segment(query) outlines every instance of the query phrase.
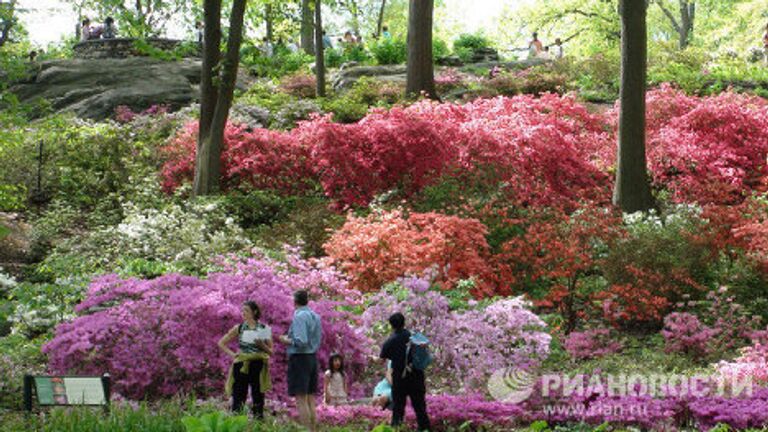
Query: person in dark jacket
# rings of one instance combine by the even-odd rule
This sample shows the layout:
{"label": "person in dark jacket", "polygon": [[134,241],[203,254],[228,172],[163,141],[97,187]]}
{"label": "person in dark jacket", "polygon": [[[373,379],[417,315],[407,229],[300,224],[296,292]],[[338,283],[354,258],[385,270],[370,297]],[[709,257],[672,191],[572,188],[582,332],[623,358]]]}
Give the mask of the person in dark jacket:
{"label": "person in dark jacket", "polygon": [[389,317],[389,322],[393,330],[392,334],[382,346],[380,357],[391,361],[392,375],[392,397],[393,411],[391,425],[396,428],[403,422],[405,411],[406,398],[410,398],[412,406],[416,414],[419,431],[430,430],[430,421],[428,416],[425,398],[426,390],[424,371],[416,369],[406,372],[406,367],[408,363],[407,354],[407,346],[410,340],[411,332],[405,328],[405,316],[401,313],[396,313]]}

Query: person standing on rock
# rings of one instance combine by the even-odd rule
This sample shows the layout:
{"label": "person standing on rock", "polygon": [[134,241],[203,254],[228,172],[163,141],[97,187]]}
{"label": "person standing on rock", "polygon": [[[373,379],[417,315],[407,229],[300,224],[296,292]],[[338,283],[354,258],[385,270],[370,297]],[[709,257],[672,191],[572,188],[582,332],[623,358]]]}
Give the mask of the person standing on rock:
{"label": "person standing on rock", "polygon": [[92,30],[90,21],[88,18],[84,18],[82,22],[80,39],[82,42],[87,41],[91,38],[91,32]]}
{"label": "person standing on rock", "polygon": [[104,23],[101,35],[102,39],[112,39],[116,38],[117,34],[117,29],[114,23],[114,19],[111,17],[107,17]]}
{"label": "person standing on rock", "polygon": [[529,58],[534,58],[539,57],[544,50],[543,44],[538,38],[538,33],[534,32],[532,35],[532,39],[529,43],[529,48],[528,46],[529,54]]}

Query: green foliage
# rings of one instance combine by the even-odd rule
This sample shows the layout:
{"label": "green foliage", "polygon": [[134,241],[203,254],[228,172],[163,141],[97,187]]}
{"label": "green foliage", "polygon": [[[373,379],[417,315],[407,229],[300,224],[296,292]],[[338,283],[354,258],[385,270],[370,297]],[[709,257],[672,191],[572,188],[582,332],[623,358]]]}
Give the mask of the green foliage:
{"label": "green foliage", "polygon": [[453,47],[454,51],[462,49],[468,49],[472,51],[491,47],[491,41],[485,36],[481,33],[477,33],[471,34],[466,33],[461,35],[453,41]]}
{"label": "green foliage", "polygon": [[343,123],[351,123],[359,120],[366,115],[370,107],[390,107],[403,101],[404,88],[370,77],[362,77],[348,90],[330,98],[325,99],[322,104],[324,111],[333,113],[335,121]]}
{"label": "green foliage", "polygon": [[382,65],[403,64],[407,59],[407,46],[405,40],[401,39],[387,38],[382,38],[370,47],[372,53],[378,64]]}
{"label": "green foliage", "polygon": [[80,301],[86,285],[85,280],[78,283],[71,279],[61,284],[36,284],[24,282],[17,284],[9,293],[7,299],[13,308],[9,318],[13,332],[31,338],[46,334],[50,330],[57,324],[63,321],[74,317],[74,306]]}
{"label": "green foliage", "polygon": [[165,50],[155,47],[145,39],[137,39],[133,41],[134,50],[137,54],[165,61],[178,61],[186,57],[189,57],[199,53],[199,47],[196,43],[190,42],[184,42],[172,50]]}
{"label": "green foliage", "polygon": [[450,52],[450,49],[446,41],[437,37],[433,37],[432,43],[433,45],[433,59],[436,60],[441,57],[449,56]]}
{"label": "green foliage", "polygon": [[[47,341],[43,338],[30,339],[20,334],[0,337],[0,424],[4,424],[3,431],[10,430],[5,428],[5,423],[2,417],[2,413],[5,409],[19,411],[23,410],[23,378],[25,374],[40,374],[46,371],[46,357],[40,352],[41,345]],[[15,429],[19,430],[32,430],[30,429]]]}
{"label": "green foliage", "polygon": [[232,215],[238,219],[239,225],[246,229],[250,229],[265,225],[271,225],[286,218],[296,206],[297,197],[283,197],[275,192],[263,190],[250,190],[245,192],[237,191],[225,195],[223,204],[226,213]]}
{"label": "green foliage", "polygon": [[275,50],[275,54],[270,57],[263,56],[257,48],[251,47],[242,51],[241,56],[241,63],[255,75],[261,77],[278,78],[298,71],[302,69],[308,69],[309,65],[314,61],[314,57],[308,55],[302,51],[297,53],[286,52],[282,50]]}
{"label": "green foliage", "polygon": [[186,432],[241,432],[245,430],[248,424],[248,416],[227,416],[218,411],[206,414],[199,417],[185,417],[181,420],[185,427]]}
{"label": "green foliage", "polygon": [[258,245],[268,249],[278,250],[285,244],[297,245],[301,247],[305,257],[318,257],[326,255],[323,246],[330,236],[333,230],[342,226],[346,218],[329,210],[327,199],[316,197],[299,197],[288,200],[292,201],[290,213],[284,218],[274,220],[271,225],[264,224],[253,230],[254,242]]}

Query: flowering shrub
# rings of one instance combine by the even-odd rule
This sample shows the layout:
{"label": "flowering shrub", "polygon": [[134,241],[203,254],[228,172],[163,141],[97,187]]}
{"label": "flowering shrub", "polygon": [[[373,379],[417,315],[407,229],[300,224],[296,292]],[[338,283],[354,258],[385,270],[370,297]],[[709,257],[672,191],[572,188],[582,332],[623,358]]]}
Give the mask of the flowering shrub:
{"label": "flowering shrub", "polygon": [[360,218],[350,214],[345,225],[335,232],[325,245],[325,249],[334,264],[351,277],[351,286],[364,291],[376,291],[386,283],[406,274],[420,274],[431,267],[436,270],[436,280],[445,289],[451,289],[458,280],[474,277],[478,280],[477,296],[493,294],[493,288],[490,282],[491,270],[488,264],[489,252],[485,239],[486,229],[479,221],[434,213],[411,213],[406,216],[399,211],[391,211]]}
{"label": "flowering shrub", "polygon": [[157,116],[169,113],[170,107],[166,105],[154,105],[140,112],[134,112],[129,106],[121,105],[114,108],[115,116],[115,120],[119,123],[131,123],[136,117],[145,116]]}
{"label": "flowering shrub", "polygon": [[438,93],[444,93],[452,90],[456,88],[461,87],[468,78],[467,75],[454,68],[445,68],[438,73],[435,77],[435,83]]}
{"label": "flowering shrub", "polygon": [[86,233],[81,236],[74,236],[59,244],[44,262],[48,270],[60,275],[86,275],[119,270],[128,270],[137,265],[142,266],[153,263],[158,267],[148,273],[137,271],[150,276],[170,271],[190,273],[203,273],[214,268],[212,258],[226,253],[247,251],[253,245],[232,217],[228,216],[217,200],[195,201],[179,204],[173,203],[157,208],[127,202],[123,206],[124,217],[119,224],[105,226]]}
{"label": "flowering shrub", "polygon": [[341,204],[366,206],[377,194],[397,188],[406,196],[418,191],[436,177],[456,155],[455,142],[457,129],[447,124],[438,124],[409,115],[401,109],[396,108],[386,113],[372,114],[356,124],[342,125],[321,120],[305,125],[307,132],[311,133],[314,144],[312,154],[316,171],[327,196]]}
{"label": "flowering shrub", "polygon": [[718,372],[726,379],[739,379],[737,380],[751,379],[755,384],[762,385],[768,384],[768,346],[763,343],[757,342],[754,345],[741,349],[741,355],[732,361],[720,361],[717,365]]}
{"label": "flowering shrub", "polygon": [[[264,129],[249,130],[241,126],[228,125],[225,131],[225,139],[222,157],[222,181],[224,187],[234,187],[244,184],[260,189],[273,189],[289,193],[293,193],[307,189],[312,182],[312,175],[309,157],[309,149],[291,135]],[[189,123],[171,142],[163,151],[166,156],[166,161],[162,169],[163,189],[167,192],[172,192],[184,183],[193,180],[198,130],[198,123]]]}
{"label": "flowering shrub", "polygon": [[702,324],[696,316],[688,313],[675,313],[668,314],[664,319],[665,328],[661,331],[665,341],[665,350],[668,352],[679,352],[692,355],[703,356],[708,355],[710,339],[715,336],[717,331]]}
{"label": "flowering shrub", "polygon": [[625,327],[643,325],[656,329],[661,326],[663,318],[685,296],[695,300],[702,299],[709,268],[716,257],[710,245],[699,241],[698,234],[705,230],[706,222],[700,216],[701,210],[695,206],[679,205],[660,215],[653,211],[647,214],[639,213],[624,216],[625,235],[613,244],[603,263],[602,269],[611,286],[604,292],[597,295],[603,302],[603,316],[612,324]]}
{"label": "flowering shrub", "polygon": [[[650,91],[648,95],[648,153],[649,167],[655,184],[669,190],[678,202],[719,203],[733,204],[741,202],[750,191],[761,186],[762,180],[766,175],[766,157],[768,153],[768,132],[764,126],[768,120],[768,106],[764,99],[726,92],[716,96],[700,98],[687,96],[681,91],[675,90],[668,86],[663,86],[658,90]],[[616,158],[613,149],[606,149],[604,156],[612,161]]]}
{"label": "flowering shrub", "polygon": [[[211,274],[205,280],[179,275],[167,275],[151,280],[125,279],[110,274],[91,283],[86,299],[76,309],[81,315],[71,322],[58,325],[55,336],[42,350],[48,354],[51,370],[55,372],[98,375],[109,371],[117,392],[131,399],[153,399],[193,391],[200,396],[221,394],[223,388],[225,373],[232,360],[217,347],[217,340],[240,320],[240,304],[249,299],[257,300],[262,310],[262,321],[272,326],[274,335],[286,334],[292,315],[292,294],[294,290],[311,287],[316,294],[326,285],[330,287],[321,300],[313,301],[310,306],[321,316],[325,336],[318,353],[322,368],[332,352],[344,353],[348,373],[352,379],[359,376],[366,362],[370,341],[350,325],[351,315],[341,310],[354,305],[354,296],[347,296],[343,281],[333,269],[314,267],[291,255],[285,264],[259,256],[233,263],[229,271]],[[270,363],[274,386],[274,398],[281,400],[287,397],[285,377],[286,359],[284,344],[275,344],[275,352]]]}
{"label": "flowering shrub", "polygon": [[297,73],[283,78],[280,84],[280,89],[293,96],[301,98],[314,98],[316,95],[316,87],[317,83],[316,78],[314,75],[306,73]]}
{"label": "flowering shrub", "polygon": [[429,336],[436,363],[430,370],[430,380],[438,386],[455,390],[457,379],[468,388],[479,390],[485,388],[487,378],[498,369],[514,365],[518,367],[534,367],[548,356],[551,337],[544,331],[546,324],[528,309],[529,304],[521,298],[504,298],[491,303],[484,307],[477,306],[463,311],[450,311],[448,300],[442,293],[429,289],[429,280],[418,278],[407,278],[368,298],[362,320],[365,328],[370,329],[373,338],[383,340],[390,332],[385,320],[393,313],[400,311],[405,315],[407,328],[420,331]]}
{"label": "flowering shrub", "polygon": [[[592,313],[588,308],[592,303],[589,298],[595,294],[583,288],[584,280],[589,273],[593,273],[601,262],[606,249],[617,238],[621,235],[618,216],[609,210],[597,209],[587,207],[569,215],[565,211],[553,209],[536,214],[529,214],[529,223],[523,235],[515,237],[502,244],[500,253],[494,257],[502,283],[531,293],[541,307],[554,308],[564,315],[566,322],[564,331],[569,332],[575,329],[579,319],[585,318]],[[544,295],[534,292],[544,286]]]}
{"label": "flowering shrub", "polygon": [[565,339],[563,344],[567,352],[576,360],[583,360],[601,357],[610,354],[618,352],[622,349],[621,343],[615,340],[610,329],[601,328],[588,330],[581,332],[572,332]]}
{"label": "flowering shrub", "polygon": [[[428,395],[426,399],[431,422],[434,431],[454,430],[465,424],[470,424],[475,427],[491,430],[513,427],[525,421],[528,417],[527,413],[517,405],[494,401],[488,401],[480,394],[455,395],[441,394],[439,395]],[[341,406],[319,405],[317,413],[319,423],[333,426],[364,425],[370,428],[382,423],[388,423],[391,419],[391,411],[385,410],[375,407],[356,405]],[[415,427],[415,416],[409,405],[406,410],[405,424]]]}

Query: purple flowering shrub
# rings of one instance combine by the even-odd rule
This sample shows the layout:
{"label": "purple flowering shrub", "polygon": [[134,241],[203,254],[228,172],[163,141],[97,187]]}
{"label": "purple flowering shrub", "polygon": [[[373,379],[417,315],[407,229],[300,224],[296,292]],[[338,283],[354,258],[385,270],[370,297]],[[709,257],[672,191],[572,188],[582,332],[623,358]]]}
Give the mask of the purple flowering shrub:
{"label": "purple flowering shrub", "polygon": [[603,328],[586,330],[581,332],[571,332],[566,338],[563,343],[565,349],[575,360],[584,360],[598,358],[621,351],[622,347],[621,343],[613,339],[610,329]]}
{"label": "purple flowering shrub", "polygon": [[[519,425],[527,421],[530,417],[520,406],[508,403],[487,400],[480,394],[469,394],[465,395],[427,395],[427,404],[433,431],[453,430],[470,421],[473,426],[473,430],[484,427],[489,427],[493,430]],[[319,405],[317,414],[319,423],[333,426],[364,425],[370,427],[383,423],[389,423],[391,416],[391,411],[365,405],[333,406]],[[415,414],[407,404],[405,422],[411,427],[416,427]]]}
{"label": "purple flowering shrub", "polygon": [[[93,374],[111,373],[116,392],[130,399],[155,399],[191,391],[202,397],[222,394],[225,374],[232,360],[217,348],[218,339],[241,320],[240,307],[244,301],[251,299],[261,305],[262,321],[272,326],[273,335],[286,334],[293,314],[292,294],[296,289],[309,288],[315,294],[310,305],[322,318],[324,338],[318,356],[323,369],[331,352],[342,352],[350,379],[360,376],[370,354],[371,342],[357,327],[354,316],[344,310],[355,306],[355,294],[346,291],[344,279],[332,268],[315,267],[290,254],[285,263],[262,257],[254,257],[231,263],[227,271],[210,274],[207,279],[171,274],[150,280],[122,279],[115,275],[108,275],[92,281],[85,300],[75,309],[81,316],[57,327],[55,337],[42,349],[49,356],[49,368],[56,373]],[[270,363],[274,386],[272,399],[286,399],[286,356],[284,344],[275,343],[275,352]],[[320,289],[327,289],[328,295],[321,295]]]}
{"label": "purple flowering shrub", "polygon": [[480,390],[485,388],[487,378],[496,370],[513,366],[521,368],[535,367],[548,356],[551,336],[545,332],[546,324],[529,309],[529,304],[521,298],[502,298],[483,307],[475,306],[467,310],[450,310],[448,300],[443,293],[431,290],[429,280],[424,278],[405,278],[368,298],[367,307],[362,316],[362,321],[374,339],[383,341],[389,332],[386,322],[388,316],[400,310],[406,317],[406,326],[411,330],[423,332],[430,340],[435,362],[430,371],[430,378],[434,384],[456,390],[458,384],[470,389]]}
{"label": "purple flowering shrub", "polygon": [[688,313],[675,312],[668,315],[664,318],[664,328],[661,333],[665,340],[665,350],[668,352],[678,352],[693,355],[704,356],[709,353],[709,345],[713,337],[717,334],[717,330],[711,328],[703,324],[695,315]]}

